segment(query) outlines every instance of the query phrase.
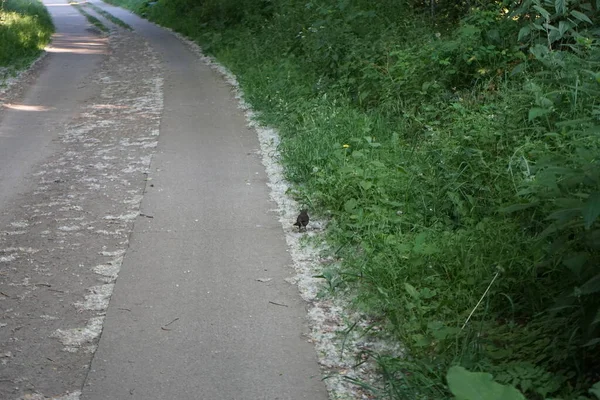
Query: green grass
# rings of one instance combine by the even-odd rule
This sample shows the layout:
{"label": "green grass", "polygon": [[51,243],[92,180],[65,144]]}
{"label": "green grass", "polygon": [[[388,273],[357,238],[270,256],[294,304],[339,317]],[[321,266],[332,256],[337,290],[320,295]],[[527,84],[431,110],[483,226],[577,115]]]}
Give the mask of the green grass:
{"label": "green grass", "polygon": [[75,8],[87,19],[89,23],[98,29],[103,32],[109,32],[109,28],[104,25],[99,19],[92,15],[87,12],[83,7],[81,3],[73,2],[68,3],[71,5]]}
{"label": "green grass", "polygon": [[0,68],[4,74],[11,74],[30,65],[41,53],[43,49],[49,42],[54,29],[51,19],[46,9],[40,2],[33,0],[8,0],[1,3],[0,14]]}
{"label": "green grass", "polygon": [[[495,1],[478,1],[479,8],[462,7],[468,2],[436,1],[434,20],[422,12],[419,1],[358,1],[311,0],[307,2],[275,1],[214,1],[162,0],[153,5],[137,0],[114,1],[193,38],[237,75],[247,99],[260,114],[263,122],[279,129],[286,176],[294,185],[293,194],[314,213],[332,219],[326,237],[340,264],[326,272],[332,291],[351,289],[354,305],[408,350],[406,359],[382,354],[369,354],[379,363],[382,381],[375,390],[382,399],[450,398],[446,376],[452,364],[492,374],[497,382],[516,387],[530,398],[592,399],[588,389],[598,380],[600,352],[600,124],[600,50],[596,9],[578,1],[534,7],[527,2],[505,2],[509,13]],[[536,29],[541,23],[556,29]]]}
{"label": "green grass", "polygon": [[95,4],[86,2],[85,5],[90,7],[96,12],[104,17],[116,25],[120,26],[128,30],[132,30],[132,27],[120,19],[116,17],[97,6]]}

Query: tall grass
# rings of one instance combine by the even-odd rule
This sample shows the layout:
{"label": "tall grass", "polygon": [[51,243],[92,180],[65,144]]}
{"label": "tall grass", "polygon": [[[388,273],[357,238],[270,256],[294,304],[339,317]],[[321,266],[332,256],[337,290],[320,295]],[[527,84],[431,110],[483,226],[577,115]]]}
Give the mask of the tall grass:
{"label": "tall grass", "polygon": [[54,30],[51,18],[43,5],[38,0],[5,0],[0,3],[0,66],[5,72],[23,68],[36,58],[48,43]]}
{"label": "tall grass", "polygon": [[353,290],[356,305],[408,349],[406,359],[373,353],[381,368],[380,396],[397,399],[449,398],[449,382],[477,377],[449,367],[459,364],[471,371],[489,371],[500,384],[513,385],[530,398],[585,398],[599,377],[600,343],[600,86],[600,55],[597,6],[583,1],[457,2],[309,0],[235,1],[159,0],[157,4],[128,0],[126,5],[158,22],[193,37],[237,74],[248,100],[261,114],[263,121],[278,128],[282,137],[281,149],[288,179],[295,184],[295,194],[314,211],[332,218],[327,237],[341,262],[330,281]]}

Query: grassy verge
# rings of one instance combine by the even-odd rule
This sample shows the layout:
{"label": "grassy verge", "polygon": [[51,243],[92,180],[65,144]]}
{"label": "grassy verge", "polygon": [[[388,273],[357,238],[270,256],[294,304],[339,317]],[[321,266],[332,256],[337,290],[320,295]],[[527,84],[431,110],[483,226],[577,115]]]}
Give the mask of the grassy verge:
{"label": "grassy verge", "polygon": [[0,79],[26,67],[41,54],[42,50],[49,42],[54,29],[50,16],[42,4],[34,0],[8,0],[0,2]]}
{"label": "grassy verge", "polygon": [[87,2],[84,4],[90,7],[96,12],[102,16],[116,25],[120,26],[128,30],[132,30],[131,26],[126,23],[125,22],[109,13],[92,3],[87,3]]}
{"label": "grassy verge", "polygon": [[103,32],[108,32],[109,28],[104,25],[100,20],[86,11],[83,6],[82,3],[74,2],[70,2],[69,4],[71,5],[75,8],[87,19],[89,23]]}
{"label": "grassy verge", "polygon": [[[499,389],[484,373],[490,373],[499,384],[513,386],[532,399],[586,399],[600,396],[600,226],[600,56],[597,6],[584,2],[478,1],[478,8],[466,7],[474,2],[432,1],[433,9],[421,10],[421,1],[215,1],[161,0],[153,4],[136,0],[111,0],[194,38],[237,75],[247,97],[264,122],[278,128],[282,137],[281,149],[288,179],[295,184],[295,195],[313,211],[332,218],[327,237],[341,263],[326,273],[331,289],[351,288],[355,306],[407,348],[405,359],[370,353],[380,364],[382,381],[377,395],[397,399],[471,397],[460,390],[472,386],[477,393]],[[522,398],[514,389],[507,389],[505,399]]]}

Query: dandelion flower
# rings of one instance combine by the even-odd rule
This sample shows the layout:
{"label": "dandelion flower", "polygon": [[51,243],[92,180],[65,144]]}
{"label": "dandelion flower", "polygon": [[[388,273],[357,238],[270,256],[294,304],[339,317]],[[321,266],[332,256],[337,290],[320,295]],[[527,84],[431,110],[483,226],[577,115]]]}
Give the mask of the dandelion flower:
{"label": "dandelion flower", "polygon": [[344,148],[348,148],[351,146],[348,144],[343,144],[342,148],[343,147]]}

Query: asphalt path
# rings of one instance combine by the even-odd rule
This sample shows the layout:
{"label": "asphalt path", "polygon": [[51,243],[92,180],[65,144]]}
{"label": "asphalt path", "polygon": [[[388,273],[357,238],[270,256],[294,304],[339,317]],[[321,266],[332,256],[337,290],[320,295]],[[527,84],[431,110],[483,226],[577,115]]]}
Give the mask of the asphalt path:
{"label": "asphalt path", "polygon": [[246,127],[245,119],[228,85],[172,34],[123,10],[102,4],[107,11],[126,22],[160,54],[164,68],[164,111],[161,122],[159,148],[152,161],[151,186],[147,186],[141,210],[146,215],[152,216],[136,223],[131,242],[108,311],[106,323],[84,392],[83,399],[153,398],[158,399],[326,399],[313,347],[302,336],[306,331],[305,308],[296,288],[283,280],[293,273],[282,230],[268,195],[267,179],[258,155],[259,145],[255,133]]}
{"label": "asphalt path", "polygon": [[24,193],[32,187],[26,177],[36,165],[58,149],[52,147],[61,127],[73,116],[79,105],[84,104],[92,93],[88,84],[91,74],[100,64],[107,50],[107,40],[91,32],[85,19],[73,7],[59,1],[46,4],[56,23],[56,33],[51,44],[47,49],[47,55],[37,67],[38,71],[33,82],[25,82],[17,96],[18,100],[13,105],[9,98],[2,110],[2,129],[0,133],[0,205],[5,205],[17,194]]}
{"label": "asphalt path", "polygon": [[248,127],[229,85],[178,37],[121,9],[99,2],[94,3],[134,27],[132,33],[113,26],[109,38],[92,31],[83,17],[63,1],[45,0],[57,29],[49,53],[28,81],[5,100],[0,116],[0,222],[3,235],[0,239],[0,357],[0,397],[8,399],[304,399],[319,400],[328,398],[313,345],[307,342],[306,306],[296,288],[285,280],[295,274],[274,204],[270,199],[256,133]]}

